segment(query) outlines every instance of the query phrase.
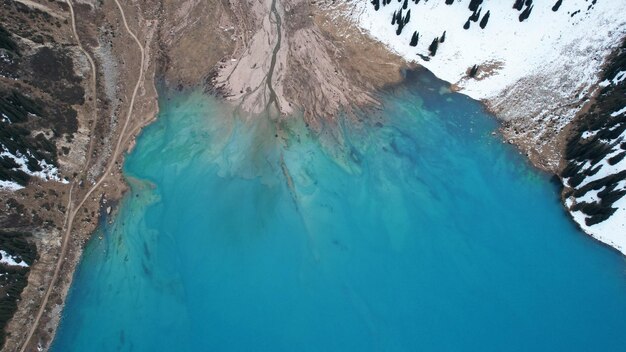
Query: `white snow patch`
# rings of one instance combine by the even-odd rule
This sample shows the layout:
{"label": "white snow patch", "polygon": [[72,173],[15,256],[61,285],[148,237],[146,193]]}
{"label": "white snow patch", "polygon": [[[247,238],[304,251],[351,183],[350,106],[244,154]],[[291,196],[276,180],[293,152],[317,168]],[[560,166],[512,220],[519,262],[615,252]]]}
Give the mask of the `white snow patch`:
{"label": "white snow patch", "polygon": [[13,256],[9,254],[3,250],[0,250],[0,256],[1,254],[0,263],[12,266],[26,267],[30,266],[24,261]]}
{"label": "white snow patch", "polygon": [[597,131],[585,131],[581,136],[582,139],[586,139],[594,137],[597,133],[599,131],[595,130]]}
{"label": "white snow patch", "polygon": [[611,112],[611,117],[615,117],[620,115],[626,112],[626,106],[621,109],[612,113]]}
{"label": "white snow patch", "polygon": [[12,181],[0,180],[0,189],[8,190],[10,191],[14,191],[19,190],[24,188],[24,187]]}
{"label": "white snow patch", "polygon": [[[44,160],[37,160],[38,164],[42,169],[41,171],[32,171],[28,168],[27,163],[28,159],[18,151],[15,155],[9,152],[7,148],[4,145],[0,144],[0,157],[6,157],[12,159],[15,163],[19,165],[19,170],[20,170],[31,176],[39,177],[44,180],[50,180],[60,182],[66,184],[68,183],[68,181],[60,177],[58,169],[54,165],[50,165]],[[27,151],[28,156],[32,157],[31,151]]]}
{"label": "white snow patch", "polygon": [[[607,160],[621,153],[622,151],[618,144],[616,145],[611,152],[607,154],[604,158],[597,163],[589,166],[589,168],[594,168],[601,164],[602,166],[596,174],[585,178],[583,182],[576,188],[582,187],[589,183],[620,172],[626,169],[626,158],[623,158],[621,161],[614,165],[610,165]],[[625,131],[614,141],[626,139],[626,131]],[[586,164],[590,164],[588,160]]]}
{"label": "white snow patch", "polygon": [[607,244],[617,249],[626,256],[626,197],[623,197],[615,202],[612,207],[617,208],[617,210],[610,218],[600,223],[588,227],[585,223],[586,215],[579,211],[571,212],[573,218],[585,232],[598,240]]}
{"label": "white snow patch", "polygon": [[591,190],[586,193],[586,194],[579,198],[577,198],[577,202],[581,202],[592,203],[598,202],[601,198],[597,194],[602,191],[605,187],[600,188],[602,189],[596,190]]}
{"label": "white snow patch", "polygon": [[613,77],[612,83],[616,85],[620,83],[626,79],[626,71],[621,71],[619,72],[618,72],[614,78]]}
{"label": "white snow patch", "polygon": [[[606,220],[597,224],[589,226],[585,224],[586,215],[580,211],[570,211],[574,220],[577,222],[584,231],[593,237],[617,249],[621,252],[626,255],[626,196],[624,196],[611,205],[613,208],[617,208],[616,212]],[[618,145],[600,161],[593,165],[587,160],[582,170],[593,168],[602,165],[601,169],[594,175],[585,178],[584,180],[577,188],[583,187],[589,183],[620,172],[626,169],[626,157],[614,165],[609,165],[608,159],[623,152]],[[576,202],[598,203],[599,199],[598,194],[603,188],[599,190],[590,190],[582,197],[575,199]],[[626,189],[626,180],[621,180],[614,189],[618,191]],[[564,202],[568,209],[574,204],[574,197],[570,197]],[[626,139],[626,131],[614,140],[608,142],[614,142]],[[566,179],[563,183],[567,183]]]}

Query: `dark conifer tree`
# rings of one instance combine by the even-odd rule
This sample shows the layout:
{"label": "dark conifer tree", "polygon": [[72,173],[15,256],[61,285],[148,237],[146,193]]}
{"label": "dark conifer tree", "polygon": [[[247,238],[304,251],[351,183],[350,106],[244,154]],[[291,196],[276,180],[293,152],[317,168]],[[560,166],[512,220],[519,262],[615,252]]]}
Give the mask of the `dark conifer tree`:
{"label": "dark conifer tree", "polygon": [[411,11],[410,8],[407,12],[407,13],[404,19],[404,24],[407,24],[409,22],[410,18]]}
{"label": "dark conifer tree", "polygon": [[404,23],[402,22],[400,22],[396,25],[398,26],[396,31],[396,35],[400,35],[404,27]]}
{"label": "dark conifer tree", "polygon": [[397,14],[396,19],[396,23],[397,27],[396,34],[399,35],[400,35],[403,29],[405,24],[404,19],[402,15],[402,9],[400,9],[400,10]]}
{"label": "dark conifer tree", "polygon": [[440,43],[444,43],[445,41],[446,36],[446,32],[445,30],[439,40]]}
{"label": "dark conifer tree", "polygon": [[397,13],[395,10],[392,17],[392,20],[391,25],[395,25],[397,17]]}
{"label": "dark conifer tree", "polygon": [[447,5],[452,5],[454,2],[454,0],[446,0],[445,3]]}
{"label": "dark conifer tree", "polygon": [[478,22],[479,19],[481,14],[482,8],[480,8],[477,13],[476,10],[470,17],[469,19],[474,22]]}
{"label": "dark conifer tree", "polygon": [[529,6],[531,7],[528,7],[521,13],[519,17],[519,21],[522,22],[528,18],[529,18],[530,15],[534,6]]}
{"label": "dark conifer tree", "polygon": [[483,0],[471,0],[469,6],[469,10],[475,12],[479,7],[482,4]]}
{"label": "dark conifer tree", "polygon": [[479,67],[478,65],[474,65],[470,70],[469,77],[474,78],[476,75],[478,71]]}
{"label": "dark conifer tree", "polygon": [[415,47],[416,47],[419,41],[419,34],[416,30],[413,34],[410,42],[410,46]]}
{"label": "dark conifer tree", "polygon": [[407,9],[408,5],[408,0],[404,0],[403,6],[402,7],[403,9]]}
{"label": "dark conifer tree", "polygon": [[430,53],[431,56],[435,56],[438,48],[439,43],[439,39],[437,36],[430,45],[428,49]]}
{"label": "dark conifer tree", "polygon": [[563,0],[558,0],[552,8],[552,11],[556,12],[557,11],[558,11],[561,5]]}
{"label": "dark conifer tree", "polygon": [[483,17],[479,24],[481,29],[484,29],[486,26],[488,22],[490,15],[490,11],[487,11],[487,12]]}
{"label": "dark conifer tree", "polygon": [[519,11],[521,11],[524,5],[524,0],[515,0],[515,2],[513,6],[513,8]]}
{"label": "dark conifer tree", "polygon": [[378,11],[380,6],[380,0],[372,0],[371,2],[374,6],[375,11]]}
{"label": "dark conifer tree", "polygon": [[467,30],[470,28],[470,20],[468,19],[464,25],[463,27],[466,31]]}

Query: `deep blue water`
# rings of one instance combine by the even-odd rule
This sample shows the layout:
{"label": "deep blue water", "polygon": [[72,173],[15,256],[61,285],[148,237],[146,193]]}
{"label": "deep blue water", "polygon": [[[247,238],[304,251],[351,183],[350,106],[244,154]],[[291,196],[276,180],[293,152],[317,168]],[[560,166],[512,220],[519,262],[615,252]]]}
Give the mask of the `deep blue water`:
{"label": "deep blue water", "polygon": [[449,93],[443,84],[424,71],[410,76],[407,84],[384,93],[382,110],[362,115],[366,123],[344,120],[319,138],[311,135],[297,118],[278,124],[261,117],[233,117],[232,110],[198,92],[177,93],[161,100],[160,119],[144,131],[124,167],[132,188],[111,225],[103,225],[86,249],[72,286],[53,351],[608,351],[626,351],[626,262],[619,254],[578,231],[560,207],[557,189],[546,176],[532,169],[516,151],[491,134],[498,126],[479,104],[463,96]]}

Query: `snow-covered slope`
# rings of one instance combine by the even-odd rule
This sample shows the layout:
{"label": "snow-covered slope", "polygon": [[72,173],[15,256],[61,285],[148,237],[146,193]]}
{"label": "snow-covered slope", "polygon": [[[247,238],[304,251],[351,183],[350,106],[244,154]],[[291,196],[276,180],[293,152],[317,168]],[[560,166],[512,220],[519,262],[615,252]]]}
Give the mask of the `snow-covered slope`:
{"label": "snow-covered slope", "polygon": [[[523,5],[521,10],[513,9],[514,0],[454,1],[436,0],[407,0],[406,9],[402,9],[405,1],[391,0],[387,5],[381,0],[378,11],[368,0],[354,1],[356,8],[353,14],[362,28],[408,60],[414,60],[426,67],[442,79],[458,85],[462,92],[476,99],[490,98],[498,95],[509,86],[534,73],[575,70],[577,80],[563,89],[584,92],[597,82],[598,74],[604,59],[626,33],[626,2],[621,0],[565,0],[557,11],[552,11],[556,1],[526,1],[530,6]],[[410,19],[398,36],[396,26],[391,25],[393,14],[401,10],[404,16],[410,10]],[[428,49],[435,37],[441,38],[445,31],[445,41],[439,44],[435,55],[431,57]],[[476,23],[470,20],[468,29],[463,28],[474,13],[469,8],[471,3],[478,4]],[[475,79],[469,79],[468,74],[473,65],[480,65]],[[414,32],[419,32],[419,40],[416,48],[409,45]],[[528,8],[532,8],[527,19],[520,21],[520,15]],[[480,26],[488,11],[489,15],[484,28]],[[416,54],[431,58],[429,62]]]}
{"label": "snow-covered slope", "polygon": [[600,84],[602,88],[594,102],[587,112],[581,114],[575,123],[572,135],[566,147],[566,166],[562,172],[565,188],[566,205],[575,220],[583,230],[599,240],[613,246],[626,255],[626,79],[626,40],[612,58],[604,71],[604,81]]}
{"label": "snow-covered slope", "polygon": [[[572,212],[573,218],[581,227],[584,231],[593,237],[615,248],[626,255],[626,197],[622,197],[612,205],[616,210],[610,218],[600,223],[590,226],[584,222],[589,217],[581,211],[576,211]],[[602,200],[597,197],[589,196],[577,200],[584,201],[600,202]],[[626,182],[622,182],[617,188],[622,191],[626,190]]]}
{"label": "snow-covered slope", "polygon": [[[517,145],[540,167],[556,173],[560,162],[562,146],[558,135],[573,119],[598,83],[599,73],[606,58],[626,34],[626,2],[621,0],[564,0],[556,11],[552,11],[558,1],[474,0],[406,0],[393,0],[379,0],[378,11],[374,4],[377,0],[351,0],[351,9],[346,13],[357,25],[407,60],[416,62],[426,67],[439,77],[452,83],[463,93],[485,102],[492,111],[505,121],[504,130],[506,139]],[[401,11],[405,24],[398,36],[398,21],[393,21],[393,14]],[[434,56],[429,50],[435,38],[440,39]],[[413,34],[420,34],[417,46],[410,46]],[[476,71],[472,78],[471,71],[476,64]],[[512,7],[516,3],[520,4],[519,10]],[[477,9],[471,12],[470,5]],[[445,31],[445,41],[441,41]]]}
{"label": "snow-covered slope", "polygon": [[[604,69],[611,54],[617,52],[626,36],[626,0],[352,0],[350,11],[345,14],[370,35],[404,58],[426,67],[439,77],[451,83],[461,92],[482,101],[504,121],[503,132],[508,141],[514,143],[537,165],[549,171],[558,173],[563,162],[568,166],[563,174],[567,205],[574,219],[584,231],[626,254],[626,130],[626,94],[621,90],[609,91],[611,87],[618,87],[626,82],[626,69],[619,69],[625,59],[613,58],[618,68]],[[592,106],[593,113],[580,113],[583,105],[594,102],[597,94],[603,97]],[[564,127],[574,124],[573,135]],[[589,125],[597,126],[595,130],[584,130]],[[603,109],[608,104],[612,110]]]}

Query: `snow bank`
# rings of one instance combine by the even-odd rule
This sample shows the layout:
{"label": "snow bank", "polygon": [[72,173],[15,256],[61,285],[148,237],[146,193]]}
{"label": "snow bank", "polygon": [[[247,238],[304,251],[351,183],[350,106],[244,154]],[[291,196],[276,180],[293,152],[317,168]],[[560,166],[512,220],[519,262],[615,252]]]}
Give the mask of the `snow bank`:
{"label": "snow bank", "polygon": [[0,263],[5,264],[10,266],[29,267],[29,265],[24,261],[20,259],[9,254],[3,250],[0,250],[0,256],[1,254]]}
{"label": "snow bank", "polygon": [[[574,211],[570,210],[573,218],[585,232],[597,239],[616,248],[626,256],[626,196],[623,196],[613,204],[612,207],[618,209],[606,220],[595,225],[587,226],[586,221],[589,217],[581,211]],[[616,144],[612,150],[601,160],[598,163],[592,164],[588,162],[583,169],[583,171],[592,169],[601,166],[599,171],[594,175],[586,177],[582,183],[577,188],[583,187],[591,182],[603,179],[610,176],[626,170],[626,157],[614,165],[610,165],[608,160],[623,152],[619,146],[619,142],[626,141],[626,131],[614,140],[606,142],[609,144]],[[582,196],[578,198],[571,197],[565,202],[568,209],[576,202],[597,203],[601,201],[597,195],[601,190],[591,190],[587,192]],[[617,191],[622,190],[626,190],[626,181],[621,181],[616,188]]]}
{"label": "snow bank", "polygon": [[[9,152],[7,148],[4,145],[0,144],[0,157],[5,157],[14,161],[19,167],[18,169],[31,176],[37,177],[46,180],[50,180],[65,183],[69,182],[59,176],[59,170],[53,165],[48,164],[45,160],[37,160],[38,165],[43,170],[39,171],[33,171],[28,168],[28,158],[33,158],[33,155],[27,150],[28,156],[22,155],[19,151],[15,155]],[[10,190],[12,191],[22,189],[24,187],[12,181],[0,180],[0,189]]]}
{"label": "snow bank", "polygon": [[[586,233],[603,242],[614,247],[626,256],[626,195],[622,196],[610,206],[616,210],[608,219],[593,225],[587,225],[587,221],[591,217],[581,211],[576,211],[573,205],[579,203],[602,204],[602,200],[598,194],[607,187],[595,190],[591,189],[576,198],[573,193],[566,201],[566,205],[575,220]],[[626,142],[626,130],[614,138],[601,138],[597,142],[609,147],[603,158],[597,161],[593,160],[579,161],[578,165],[582,165],[578,174],[587,175],[580,183],[573,188],[579,190],[593,182],[603,180],[618,174],[623,173],[626,169],[626,157],[617,162],[613,159],[613,165],[608,161],[612,158],[617,158],[626,152],[622,147],[622,143]],[[612,131],[624,124],[617,117],[626,112],[626,107],[605,116],[604,123],[608,125],[601,130]],[[617,85],[625,84],[626,71],[619,71],[614,78],[606,81],[604,88],[613,85],[613,89],[617,89]],[[622,179],[615,186],[615,192],[626,190],[626,180]],[[580,138],[593,138],[600,130],[583,132]],[[564,183],[569,185],[569,179],[565,179]],[[590,171],[600,168],[596,173]]]}
{"label": "snow bank", "polygon": [[598,240],[611,246],[619,250],[622,254],[626,255],[626,197],[623,197],[612,205],[618,210],[606,221],[588,227],[585,223],[586,215],[579,211],[573,212],[571,213],[574,219],[585,232]]}
{"label": "snow bank", "polygon": [[14,191],[19,190],[24,188],[24,187],[12,181],[0,180],[0,189],[8,190],[10,191]]}

